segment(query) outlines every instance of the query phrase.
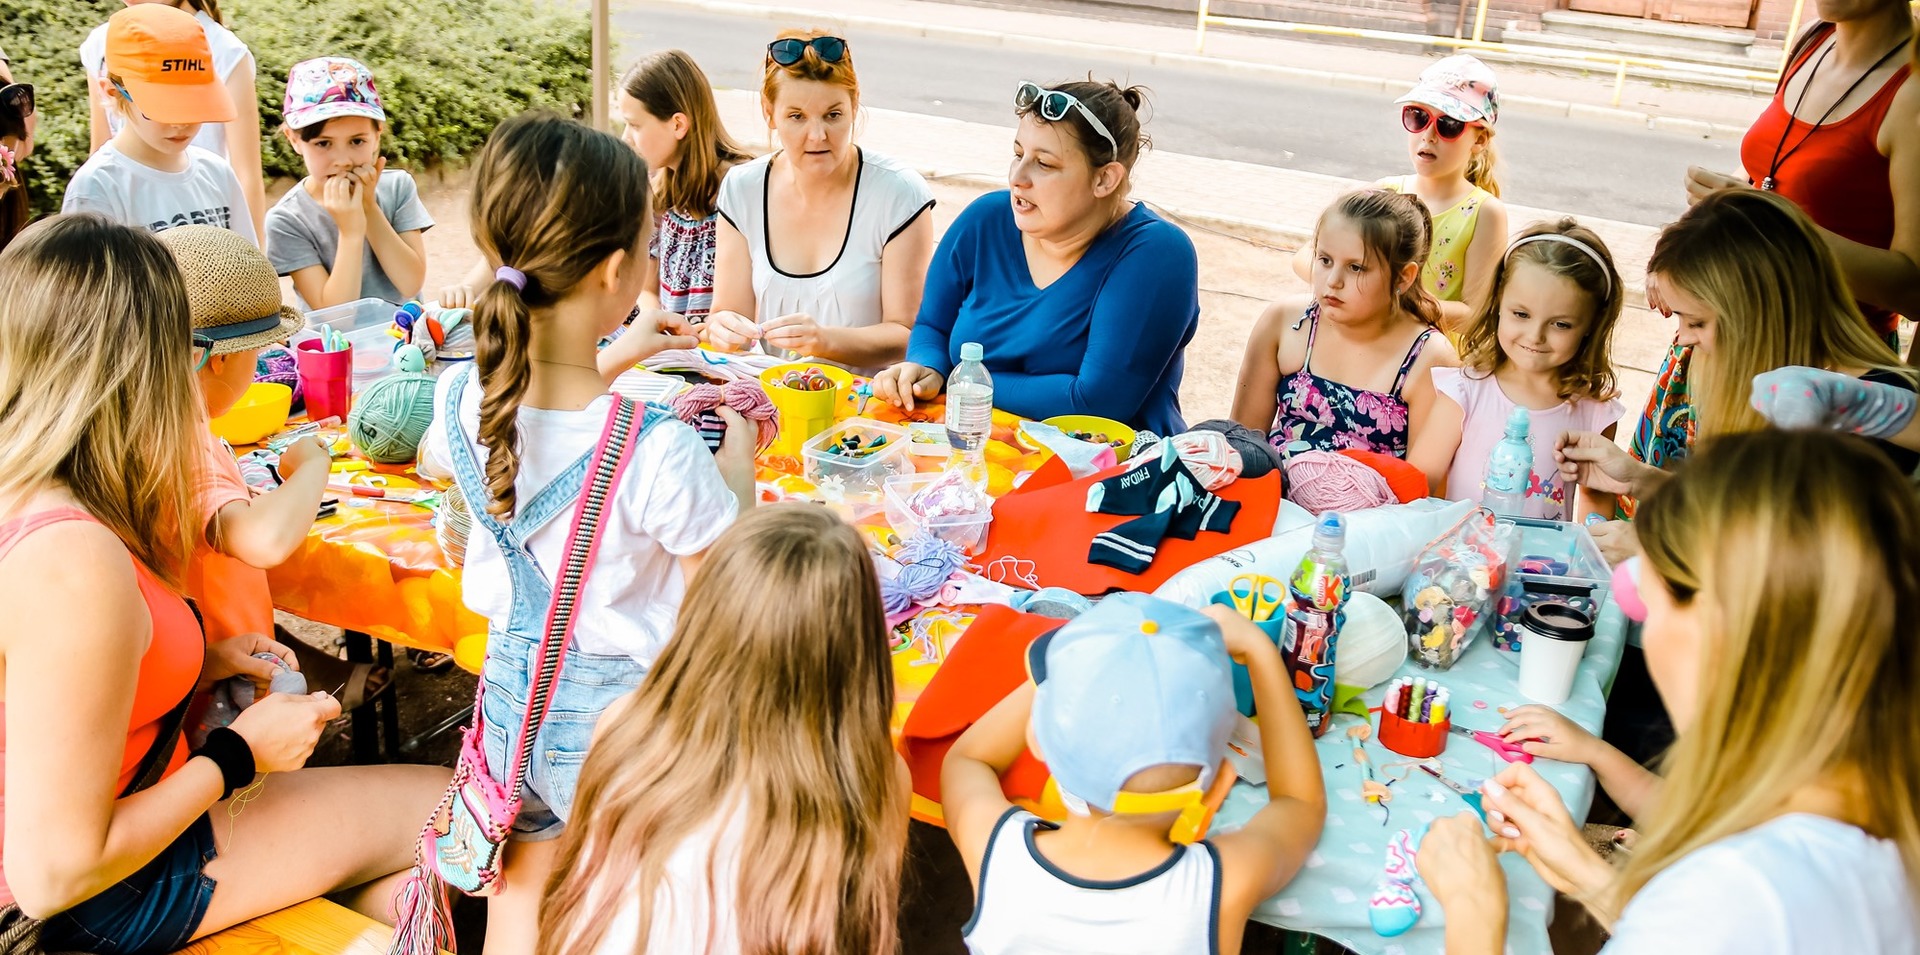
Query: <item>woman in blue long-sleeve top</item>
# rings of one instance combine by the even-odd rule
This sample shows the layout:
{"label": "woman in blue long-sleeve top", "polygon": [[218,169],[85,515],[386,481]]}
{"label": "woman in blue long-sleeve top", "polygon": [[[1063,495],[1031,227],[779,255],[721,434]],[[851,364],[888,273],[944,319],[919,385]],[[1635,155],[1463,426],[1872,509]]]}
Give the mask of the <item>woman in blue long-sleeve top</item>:
{"label": "woman in blue long-sleeve top", "polygon": [[1184,351],[1198,325],[1197,260],[1193,244],[1180,229],[1128,198],[1129,175],[1143,142],[1137,111],[1143,102],[1142,90],[1095,82],[1069,82],[1050,89],[1023,82],[1014,99],[1020,117],[1007,189],[974,201],[951,225],[935,253],[905,361],[883,371],[874,381],[875,394],[904,408],[940,394],[965,342],[980,342],[995,385],[995,406],[1032,419],[1072,413],[1096,414],[1165,435],[1184,430],[1177,394],[1184,368]]}

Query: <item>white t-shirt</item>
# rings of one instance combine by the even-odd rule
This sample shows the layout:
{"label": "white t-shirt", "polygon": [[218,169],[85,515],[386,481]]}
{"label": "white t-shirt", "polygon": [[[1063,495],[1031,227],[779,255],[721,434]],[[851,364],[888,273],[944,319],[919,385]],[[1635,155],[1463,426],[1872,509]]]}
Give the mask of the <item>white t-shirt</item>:
{"label": "white t-shirt", "polygon": [[1720,841],[1683,858],[1650,881],[1627,905],[1602,955],[1715,955],[1802,955],[1815,952],[1854,955],[1913,955],[1920,950],[1920,931],[1900,854],[1895,844],[1826,817],[1792,813]]}
{"label": "white t-shirt", "polygon": [[[235,69],[245,63],[248,69],[252,69],[253,58],[249,48],[229,29],[214,20],[203,11],[196,11],[194,15],[204,29],[209,45],[216,76],[223,87]],[[80,59],[90,81],[99,82],[105,78],[105,44],[107,25],[102,24],[92,30],[80,48]],[[206,149],[224,158],[227,154],[226,123],[210,123],[203,125],[192,141],[193,145]],[[106,115],[111,133],[118,134],[125,122],[117,111],[108,107]]]}
{"label": "white t-shirt", "polygon": [[146,228],[156,233],[180,226],[202,224],[218,226],[239,233],[255,245],[259,243],[242,189],[231,167],[224,159],[196,146],[187,147],[188,168],[178,173],[158,170],[127,157],[109,142],[88,159],[69,182],[61,208],[62,214],[97,212],[125,225]]}
{"label": "white t-shirt", "polygon": [[[735,519],[739,503],[724,482],[711,453],[693,429],[673,418],[653,425],[638,442],[619,486],[613,491],[595,562],[576,611],[573,640],[580,650],[594,654],[627,655],[650,667],[671,636],[686,584],[677,558],[704,552]],[[560,472],[596,447],[611,406],[612,396],[602,396],[580,411],[519,408],[520,467],[515,485],[519,502],[528,502]],[[463,576],[463,602],[479,615],[505,622],[512,600],[509,573],[494,537],[476,519],[469,537]],[[568,509],[535,532],[529,542],[535,560],[550,579],[562,568],[572,512]],[[454,474],[443,409],[453,373],[441,377],[435,396],[436,417],[424,449],[430,470]],[[476,368],[461,397],[459,425],[483,475],[488,452],[477,439],[481,389]]]}
{"label": "white t-shirt", "polygon": [[[653,921],[643,951],[692,955],[739,955],[740,945],[735,917],[740,868],[742,812],[738,806],[728,811],[719,812],[675,847],[665,866],[665,882],[655,890]],[[624,890],[629,897],[611,923],[593,955],[631,955],[635,950],[639,927],[637,888],[630,883]]]}
{"label": "white t-shirt", "polygon": [[724,179],[717,197],[718,212],[744,236],[752,257],[752,279],[756,300],[756,322],[794,313],[806,313],[822,326],[856,328],[878,325],[882,319],[882,255],[887,244],[935,203],[929,186],[918,173],[898,161],[861,149],[849,223],[840,254],[825,270],[805,275],[782,271],[771,259],[767,226],[767,184],[772,154],[731,168]]}

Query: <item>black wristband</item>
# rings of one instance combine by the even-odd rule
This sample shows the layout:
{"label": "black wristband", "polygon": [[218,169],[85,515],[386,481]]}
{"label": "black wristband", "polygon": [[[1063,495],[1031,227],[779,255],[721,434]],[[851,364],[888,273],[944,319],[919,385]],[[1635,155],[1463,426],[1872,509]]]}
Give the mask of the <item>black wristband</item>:
{"label": "black wristband", "polygon": [[250,746],[244,738],[228,727],[218,727],[209,731],[202,746],[190,755],[208,758],[221,770],[225,789],[220,799],[226,800],[236,791],[251,785],[256,775],[255,762]]}

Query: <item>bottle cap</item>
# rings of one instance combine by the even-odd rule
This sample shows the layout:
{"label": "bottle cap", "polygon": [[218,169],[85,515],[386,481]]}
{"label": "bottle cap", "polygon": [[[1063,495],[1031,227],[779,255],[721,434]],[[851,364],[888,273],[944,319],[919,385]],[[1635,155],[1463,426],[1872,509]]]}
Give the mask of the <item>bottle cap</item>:
{"label": "bottle cap", "polygon": [[1531,420],[1531,413],[1527,408],[1516,405],[1510,412],[1506,427],[1506,435],[1510,437],[1525,438],[1529,436]]}
{"label": "bottle cap", "polygon": [[1328,511],[1322,514],[1314,535],[1316,544],[1323,541],[1335,544],[1343,544],[1346,531],[1346,522],[1339,512]]}
{"label": "bottle cap", "polygon": [[983,346],[977,342],[967,342],[962,344],[960,354],[962,361],[981,361],[983,357]]}

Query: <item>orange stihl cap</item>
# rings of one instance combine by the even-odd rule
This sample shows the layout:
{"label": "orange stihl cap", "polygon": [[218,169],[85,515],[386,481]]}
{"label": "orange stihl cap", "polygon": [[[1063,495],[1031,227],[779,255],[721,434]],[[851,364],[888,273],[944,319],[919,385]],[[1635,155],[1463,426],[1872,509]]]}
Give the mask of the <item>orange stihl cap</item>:
{"label": "orange stihl cap", "polygon": [[179,125],[229,121],[235,118],[235,109],[215,71],[205,31],[193,15],[163,4],[142,2],[115,13],[109,20],[106,42],[106,72],[119,79],[134,108],[154,122]]}

